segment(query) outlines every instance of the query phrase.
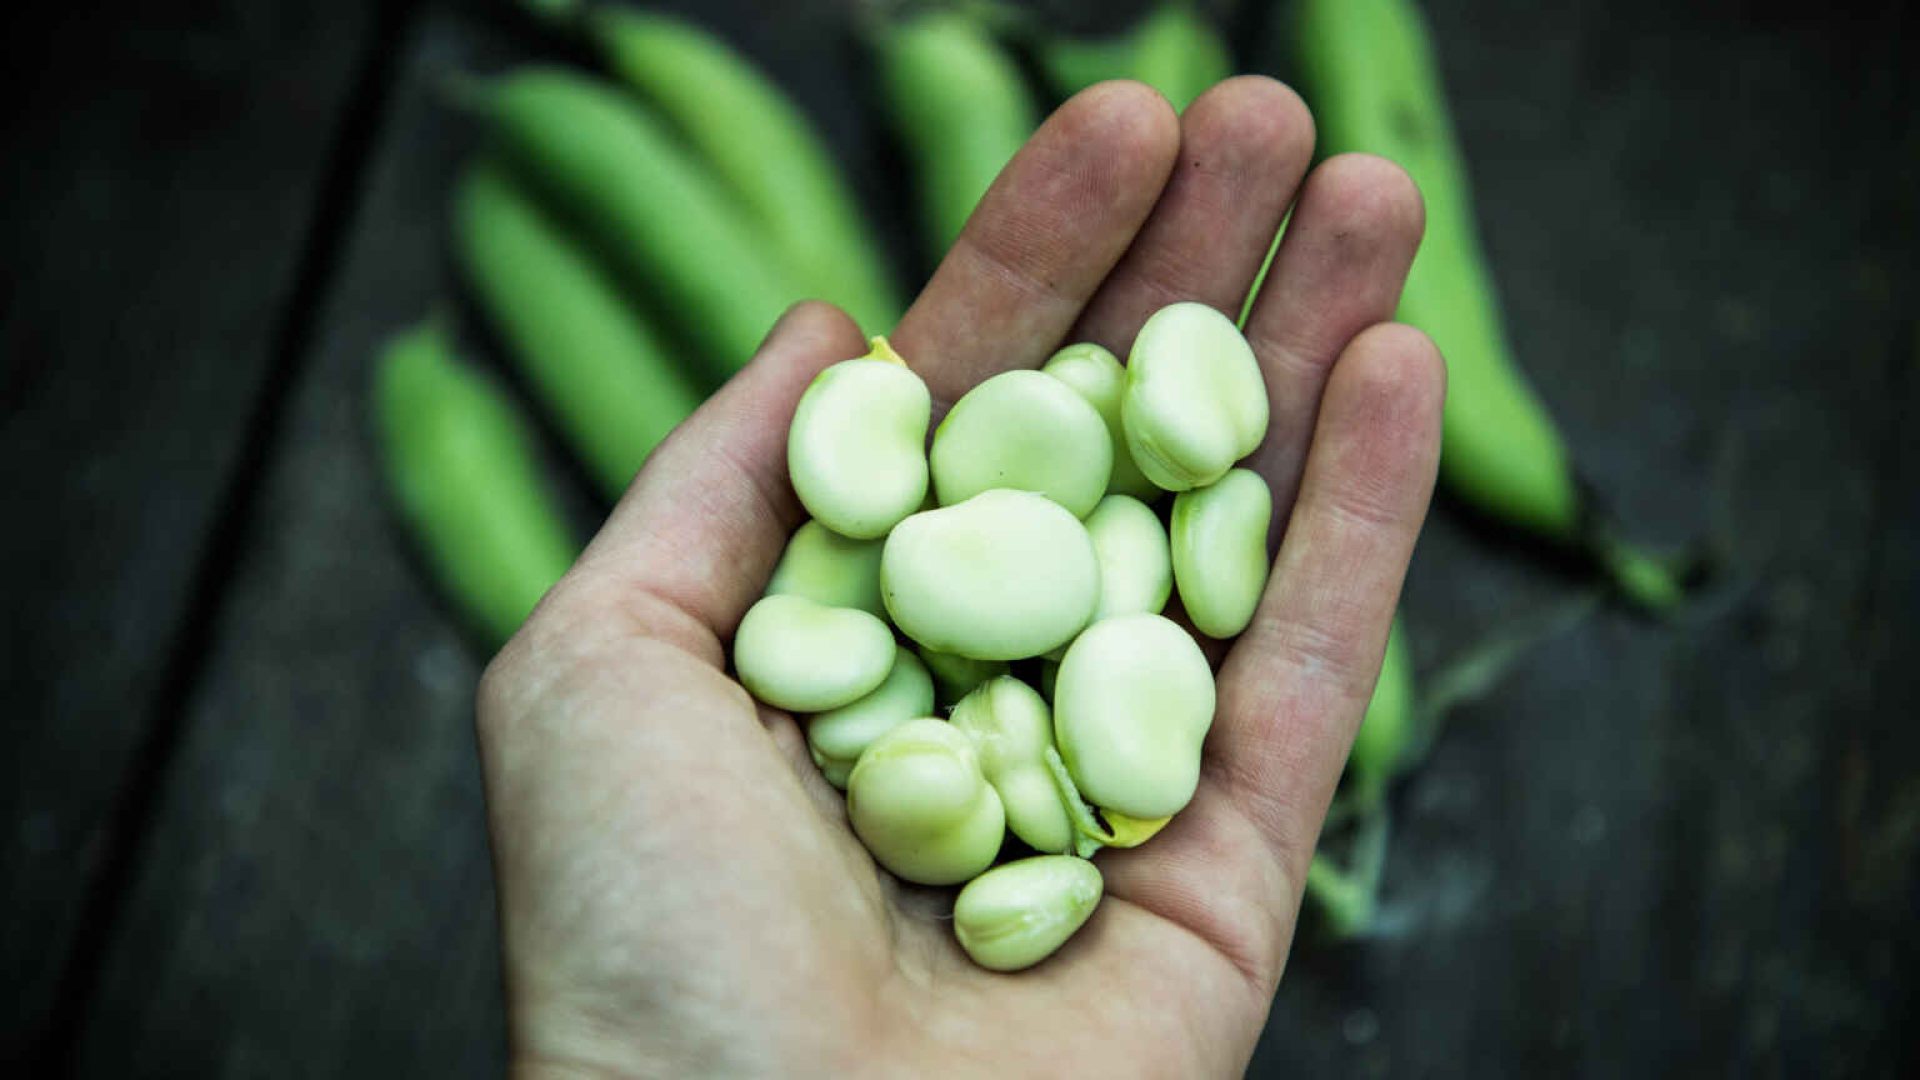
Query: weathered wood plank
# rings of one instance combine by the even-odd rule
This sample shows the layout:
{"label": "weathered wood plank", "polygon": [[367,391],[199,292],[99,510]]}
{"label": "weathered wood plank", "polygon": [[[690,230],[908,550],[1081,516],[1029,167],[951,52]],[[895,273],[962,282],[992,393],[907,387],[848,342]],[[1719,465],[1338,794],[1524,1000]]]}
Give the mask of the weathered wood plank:
{"label": "weathered wood plank", "polygon": [[441,259],[445,190],[469,135],[436,96],[435,81],[452,69],[491,60],[488,42],[437,10],[416,29],[377,148],[338,276],[324,299],[322,328],[293,398],[210,656],[122,925],[117,927],[84,1034],[83,1074],[480,1075],[499,1070],[501,1050],[491,888],[471,735],[470,694],[479,667],[392,539],[370,437],[366,390],[371,360],[385,335],[419,318],[446,295]]}
{"label": "weathered wood plank", "polygon": [[[1912,116],[1913,84],[1896,57],[1891,13],[1807,26],[1804,14],[1594,4],[1542,6],[1487,0],[1471,5],[1430,4],[1519,350],[1599,487],[1643,535],[1668,543],[1711,532],[1725,564],[1722,597],[1669,628],[1610,612],[1537,650],[1492,700],[1460,715],[1432,762],[1403,789],[1382,939],[1301,956],[1281,993],[1255,1069],[1302,1075],[1660,1075],[1691,1072],[1896,1074],[1915,988],[1913,907],[1916,855],[1913,736],[1885,718],[1895,685],[1863,686],[1869,623],[1893,651],[1913,651],[1912,549],[1888,530],[1888,497],[1912,503],[1912,437],[1905,434],[1906,488],[1885,473],[1903,429],[1890,355],[1911,348],[1913,194],[1887,179],[1915,157],[1887,120]],[[1407,603],[1421,657],[1429,663],[1568,592],[1573,583],[1442,509],[1419,555]],[[1874,668],[1911,686],[1910,664]]]}
{"label": "weathered wood plank", "polygon": [[[498,1071],[504,1049],[491,882],[471,725],[471,694],[481,663],[452,627],[395,539],[367,432],[367,370],[381,339],[453,293],[442,257],[447,186],[474,141],[465,121],[437,99],[436,82],[453,69],[488,71],[539,52],[543,43],[516,19],[474,20],[472,6],[437,5],[425,14],[408,54],[339,277],[325,302],[322,329],[294,397],[204,673],[123,924],[116,928],[85,1033],[82,1073],[482,1075]],[[837,49],[853,49],[846,22],[800,6],[771,18],[742,2],[719,13],[791,48],[775,73],[790,78]],[[813,82],[799,94],[827,115],[836,146],[856,159],[874,144],[838,135],[859,120],[856,85]]]}
{"label": "weathered wood plank", "polygon": [[[1461,713],[1430,766],[1404,787],[1383,938],[1353,947],[1299,949],[1253,1071],[1265,1075],[1614,1075],[1718,1066],[1871,1072],[1900,1053],[1898,1009],[1913,999],[1914,735],[1877,705],[1911,697],[1915,609],[1912,488],[1920,463],[1898,435],[1917,404],[1909,356],[1914,269],[1898,250],[1914,207],[1877,177],[1911,156],[1881,130],[1904,90],[1884,24],[1821,39],[1788,22],[1597,3],[1553,9],[1507,0],[1432,6],[1522,353],[1596,480],[1644,535],[1673,543],[1705,530],[1721,538],[1729,583],[1721,601],[1668,628],[1610,611],[1537,649],[1493,700]],[[443,14],[420,33],[324,329],[285,430],[123,925],[117,928],[87,1034],[86,1073],[473,1073],[497,1068],[501,1046],[491,899],[468,723],[476,664],[390,542],[364,432],[364,368],[381,334],[414,316],[437,295],[441,188],[466,141],[426,98],[438,68],[503,57],[512,47]],[[1582,585],[1526,551],[1443,512],[1422,548],[1408,602],[1420,659],[1432,664],[1477,635],[1563,600]],[[741,37],[796,89],[856,162],[884,162],[826,30],[759,22]]]}
{"label": "weathered wood plank", "polygon": [[192,584],[241,461],[249,417],[270,381],[297,291],[309,230],[372,26],[367,3],[74,7],[43,11],[37,28],[10,19],[7,69],[15,76],[0,183],[0,380],[0,484],[15,512],[0,536],[0,587],[9,613],[0,630],[9,731],[0,799],[0,965],[10,985],[0,1000],[0,1059],[16,1058],[40,1040],[111,825],[112,808],[150,723],[172,643],[196,601]]}

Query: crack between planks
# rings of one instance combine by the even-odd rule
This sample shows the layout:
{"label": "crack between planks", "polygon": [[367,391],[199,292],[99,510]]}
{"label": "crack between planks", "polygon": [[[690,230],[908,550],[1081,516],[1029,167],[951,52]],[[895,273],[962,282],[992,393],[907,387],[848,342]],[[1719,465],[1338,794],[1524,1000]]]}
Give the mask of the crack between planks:
{"label": "crack between planks", "polygon": [[202,675],[233,580],[231,570],[241,560],[293,390],[308,363],[324,298],[342,263],[350,224],[357,214],[376,141],[398,80],[400,63],[418,5],[414,0],[374,3],[373,31],[354,72],[341,123],[322,158],[324,175],[303,234],[292,289],[269,343],[271,359],[261,389],[244,424],[237,461],[221,491],[210,537],[194,566],[188,595],[194,598],[167,653],[162,680],[151,702],[151,716],[108,814],[74,934],[56,989],[48,1021],[34,1050],[36,1076],[70,1075],[76,1066],[89,1014],[112,942],[145,859],[153,814],[188,728],[187,713]]}

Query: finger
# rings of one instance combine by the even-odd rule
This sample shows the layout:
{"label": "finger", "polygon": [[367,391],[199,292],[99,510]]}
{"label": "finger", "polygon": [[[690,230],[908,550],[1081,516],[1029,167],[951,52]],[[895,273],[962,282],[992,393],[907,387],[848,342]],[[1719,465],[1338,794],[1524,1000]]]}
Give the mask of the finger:
{"label": "finger", "polygon": [[857,325],[837,308],[811,301],[791,308],[769,333],[754,359],[657,448],[557,593],[564,597],[586,594],[594,604],[610,602],[647,623],[643,628],[720,663],[720,646],[763,587],[790,533],[805,517],[786,473],[786,438],[792,414],[806,386],[824,367],[867,351]]}
{"label": "finger", "polygon": [[1404,575],[1430,500],[1438,460],[1445,368],[1426,335],[1400,324],[1381,324],[1360,334],[1342,355],[1331,377],[1289,529],[1259,608],[1220,672],[1221,702],[1206,756],[1210,773],[1258,826],[1290,868],[1303,873],[1327,805],[1374,687]]}
{"label": "finger", "polygon": [[1326,160],[1308,176],[1272,267],[1248,317],[1247,336],[1266,375],[1270,409],[1268,435],[1249,463],[1269,482],[1276,526],[1289,520],[1329,372],[1338,356],[1362,329],[1391,318],[1422,233],[1425,215],[1418,190],[1402,168],[1383,158],[1349,153]]}
{"label": "finger", "polygon": [[1313,121],[1300,97],[1282,83],[1262,76],[1241,76],[1221,82],[1198,97],[1180,117],[1181,139],[1177,165],[1150,217],[1115,270],[1097,292],[1070,335],[1073,340],[1097,342],[1123,357],[1146,316],[1174,301],[1198,300],[1235,318],[1311,158],[1314,141]]}
{"label": "finger", "polygon": [[1124,253],[1164,186],[1179,146],[1179,120],[1164,99],[1141,83],[1105,82],[1080,93],[1056,110],[1001,173],[893,336],[894,344],[930,385],[938,412],[985,377],[1008,369],[1038,366],[1062,339],[1089,298]]}
{"label": "finger", "polygon": [[1234,646],[1218,676],[1219,698],[1196,799],[1150,845],[1102,855],[1109,888],[1116,894],[1195,929],[1254,978],[1277,980],[1321,819],[1375,680],[1404,572],[1430,497],[1437,463],[1444,370],[1436,350],[1419,331],[1388,323],[1363,332],[1342,354],[1331,375],[1292,523],[1254,621]]}

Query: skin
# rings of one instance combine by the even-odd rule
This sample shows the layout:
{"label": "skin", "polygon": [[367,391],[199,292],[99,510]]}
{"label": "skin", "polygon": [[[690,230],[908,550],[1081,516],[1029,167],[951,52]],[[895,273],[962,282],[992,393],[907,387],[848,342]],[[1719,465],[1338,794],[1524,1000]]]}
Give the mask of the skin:
{"label": "skin", "polygon": [[902,887],[879,870],[848,831],[838,794],[818,776],[792,717],[758,706],[725,672],[726,643],[804,513],[784,479],[785,421],[813,373],[866,347],[850,319],[820,304],[790,310],[746,369],[661,446],[584,556],[487,671],[477,716],[495,856],[515,1067],[521,1076],[814,1074],[1009,1075],[1048,1072],[1064,1059],[1090,1075],[1237,1075],[1250,1056],[1284,966],[1318,829],[1370,693],[1436,469],[1444,375],[1439,355],[1417,331],[1387,324],[1421,230],[1421,203],[1404,173],[1378,158],[1334,157],[1299,184],[1312,153],[1312,121],[1290,89],[1246,76],[1211,89],[1180,116],[1142,84],[1102,83],[1064,105],[1009,165],[892,338],[945,405],[998,369],[1038,366],[1065,341],[1090,340],[1121,349],[1150,311],[1178,296],[1237,311],[1288,203],[1299,203],[1248,330],[1269,382],[1273,431],[1249,462],[1269,480],[1284,538],[1259,613],[1219,668],[1219,702],[1195,799],[1151,844],[1098,856],[1108,893],[1087,925],[1051,959],[1014,977],[972,965],[951,936],[951,891]]}

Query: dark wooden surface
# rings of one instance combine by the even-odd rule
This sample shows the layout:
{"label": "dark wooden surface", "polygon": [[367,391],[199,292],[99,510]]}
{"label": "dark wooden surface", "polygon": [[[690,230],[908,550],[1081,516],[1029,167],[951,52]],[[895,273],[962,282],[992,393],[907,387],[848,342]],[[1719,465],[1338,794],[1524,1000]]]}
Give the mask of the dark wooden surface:
{"label": "dark wooden surface", "polygon": [[304,330],[308,267],[325,262],[329,167],[354,119],[354,90],[376,41],[364,4],[228,5],[201,3],[105,11],[89,3],[44,10],[40,27],[6,26],[7,70],[18,78],[8,109],[0,191],[0,362],[5,373],[0,468],[13,525],[0,531],[0,586],[8,611],[0,641],[10,722],[0,810],[0,964],[9,988],[0,998],[0,1046],[12,1057],[41,1036],[57,1010],[63,972],[84,942],[90,896],[136,840],[116,817],[127,795],[149,785],[167,715],[175,710],[205,596],[224,576],[202,572],[223,544],[224,522],[243,498],[281,372]]}
{"label": "dark wooden surface", "polygon": [[[1891,7],[1845,18],[1788,5],[1536,4],[1430,3],[1517,344],[1592,478],[1641,537],[1669,545],[1709,536],[1721,571],[1708,597],[1673,626],[1607,609],[1537,644],[1492,696],[1456,713],[1428,765],[1402,786],[1380,934],[1359,944],[1300,947],[1254,1064],[1255,1074],[1457,1076],[1670,1073],[1910,1075],[1920,900],[1920,741],[1911,722],[1920,621],[1920,370],[1916,316],[1920,103],[1898,47],[1914,20]],[[407,8],[241,6],[81,18],[45,42],[26,125],[7,134],[4,295],[6,492],[30,514],[6,532],[8,708],[16,717],[6,800],[4,1041],[9,1059],[40,1049],[90,1075],[478,1074],[496,1069],[503,1053],[491,893],[469,722],[478,665],[394,540],[366,439],[365,374],[380,338],[450,294],[441,240],[445,184],[473,137],[432,95],[442,71],[492,68],[544,49],[527,28],[483,3]],[[1417,557],[1406,605],[1423,668],[1581,593],[1580,577],[1442,504]],[[875,126],[838,4],[821,1],[767,13],[742,2],[708,8],[818,116],[891,235],[896,263],[911,265],[898,163]],[[1286,75],[1283,19],[1241,19],[1245,67]]]}

